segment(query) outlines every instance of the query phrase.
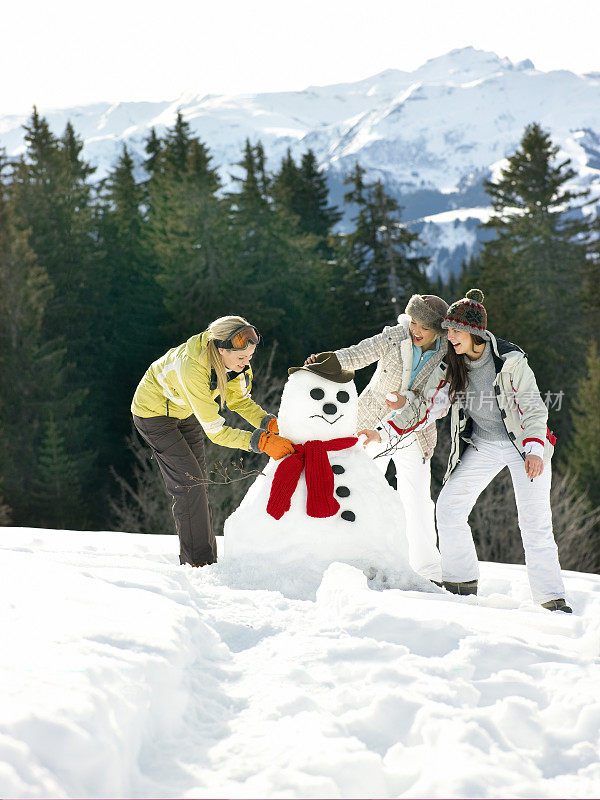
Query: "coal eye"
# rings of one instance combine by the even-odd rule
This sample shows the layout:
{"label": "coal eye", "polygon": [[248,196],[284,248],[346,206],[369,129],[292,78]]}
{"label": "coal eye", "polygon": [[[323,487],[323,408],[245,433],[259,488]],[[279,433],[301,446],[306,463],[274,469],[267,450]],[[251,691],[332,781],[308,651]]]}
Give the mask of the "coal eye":
{"label": "coal eye", "polygon": [[341,391],[336,394],[337,400],[341,403],[345,403],[349,401],[350,397],[348,393],[344,391]]}
{"label": "coal eye", "polygon": [[322,389],[319,388],[315,388],[310,391],[310,395],[313,399],[318,400],[322,399],[324,397],[325,393]]}

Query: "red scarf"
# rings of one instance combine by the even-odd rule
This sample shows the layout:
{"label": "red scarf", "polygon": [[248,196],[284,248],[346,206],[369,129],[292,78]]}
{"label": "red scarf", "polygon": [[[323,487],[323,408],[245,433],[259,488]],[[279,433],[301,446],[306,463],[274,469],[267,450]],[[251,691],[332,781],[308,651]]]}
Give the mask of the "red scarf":
{"label": "red scarf", "polygon": [[332,470],[326,451],[337,451],[353,447],[359,440],[355,437],[346,437],[327,441],[315,440],[295,445],[295,452],[283,460],[276,469],[267,506],[267,513],[279,520],[290,507],[292,497],[304,468],[306,470],[307,496],[307,516],[320,518],[334,516],[340,507],[333,495],[334,479]]}

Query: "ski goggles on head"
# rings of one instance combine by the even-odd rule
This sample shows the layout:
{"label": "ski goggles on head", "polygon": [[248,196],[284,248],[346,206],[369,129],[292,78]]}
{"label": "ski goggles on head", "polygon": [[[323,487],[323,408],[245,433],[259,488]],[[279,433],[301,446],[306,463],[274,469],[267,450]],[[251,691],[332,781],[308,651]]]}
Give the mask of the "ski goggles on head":
{"label": "ski goggles on head", "polygon": [[231,336],[225,340],[214,340],[216,346],[227,350],[244,350],[251,344],[258,344],[261,337],[257,330],[252,325],[244,325],[233,332]]}

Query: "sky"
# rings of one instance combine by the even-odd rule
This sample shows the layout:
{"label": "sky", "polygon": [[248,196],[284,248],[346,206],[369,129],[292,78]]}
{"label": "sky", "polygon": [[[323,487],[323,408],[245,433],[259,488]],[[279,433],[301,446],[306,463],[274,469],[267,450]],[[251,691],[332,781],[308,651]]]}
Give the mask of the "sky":
{"label": "sky", "polygon": [[42,109],[103,101],[176,100],[182,93],[207,94],[300,90],[310,86],[358,80],[390,68],[413,70],[429,59],[469,45],[518,61],[528,58],[541,70],[566,69],[581,73],[600,70],[600,53],[596,44],[600,25],[600,2],[593,0],[505,0],[501,4],[479,0],[332,0],[216,0],[105,0],[101,3],[78,0],[33,0],[3,5],[0,20],[0,114],[27,112],[34,103]]}

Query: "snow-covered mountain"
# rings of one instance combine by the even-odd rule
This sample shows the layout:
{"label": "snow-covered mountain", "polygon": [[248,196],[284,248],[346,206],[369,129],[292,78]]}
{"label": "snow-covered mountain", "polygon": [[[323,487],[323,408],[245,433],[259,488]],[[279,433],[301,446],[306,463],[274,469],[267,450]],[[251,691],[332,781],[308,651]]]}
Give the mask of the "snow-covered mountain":
{"label": "snow-covered mountain", "polygon": [[458,597],[441,590],[427,593],[390,588],[380,592],[359,569],[339,562],[331,564],[313,587],[310,568],[286,574],[264,557],[261,571],[234,567],[220,551],[218,563],[201,569],[179,566],[177,536],[3,528],[0,543],[0,585],[3,591],[0,660],[0,795],[12,798],[348,798],[597,797],[600,784],[600,575],[564,572],[572,615],[546,611],[530,601],[525,566],[483,563],[479,596]]}
{"label": "snow-covered mountain", "polygon": [[[535,120],[550,131],[562,154],[571,158],[578,173],[577,185],[589,187],[600,195],[600,73],[578,75],[565,70],[542,72],[528,60],[515,64],[508,59],[469,47],[430,60],[413,72],[389,70],[358,82],[319,87],[311,86],[303,91],[225,96],[181,96],[170,103],[104,103],[58,110],[41,109],[55,131],[60,132],[69,118],[86,141],[85,155],[104,173],[113,165],[125,141],[142,159],[144,139],[153,125],[160,132],[173,123],[178,108],[209,147],[226,183],[230,181],[246,138],[263,141],[271,167],[276,167],[289,147],[296,157],[311,147],[328,173],[333,201],[341,202],[344,176],[358,159],[372,178],[380,177],[404,207],[404,219],[416,223],[434,256],[454,241],[472,248],[479,214],[466,212],[487,205],[481,184],[516,147],[527,124]],[[0,116],[0,143],[11,156],[23,148],[22,131],[25,116]],[[454,266],[450,250],[437,266],[443,271]],[[457,218],[435,218],[452,210],[459,210]]]}

